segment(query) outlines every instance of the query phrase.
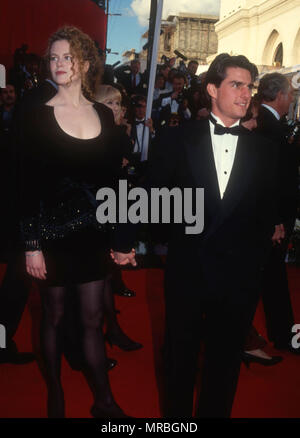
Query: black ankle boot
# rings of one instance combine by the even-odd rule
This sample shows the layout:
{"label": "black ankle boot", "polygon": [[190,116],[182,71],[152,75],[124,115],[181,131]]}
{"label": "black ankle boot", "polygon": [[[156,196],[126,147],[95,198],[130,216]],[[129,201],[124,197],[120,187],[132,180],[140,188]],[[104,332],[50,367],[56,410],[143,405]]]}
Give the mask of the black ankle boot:
{"label": "black ankle boot", "polygon": [[120,330],[118,333],[111,333],[107,332],[105,336],[105,338],[112,348],[112,344],[117,346],[121,349],[125,351],[132,351],[140,349],[144,346],[143,345],[130,339],[125,333]]}

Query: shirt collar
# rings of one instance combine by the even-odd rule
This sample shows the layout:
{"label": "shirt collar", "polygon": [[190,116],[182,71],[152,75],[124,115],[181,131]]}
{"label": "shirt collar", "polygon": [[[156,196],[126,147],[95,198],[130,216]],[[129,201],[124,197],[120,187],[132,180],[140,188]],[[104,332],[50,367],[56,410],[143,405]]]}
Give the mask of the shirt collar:
{"label": "shirt collar", "polygon": [[278,112],[272,107],[266,104],[262,104],[262,106],[263,106],[269,110],[276,118],[278,120],[280,120],[280,116]]}
{"label": "shirt collar", "polygon": [[[224,128],[225,126],[221,119],[218,117],[212,112],[211,111],[211,115],[216,119],[217,123],[223,126]],[[240,119],[238,120],[233,124],[230,127],[238,126],[240,123]]]}

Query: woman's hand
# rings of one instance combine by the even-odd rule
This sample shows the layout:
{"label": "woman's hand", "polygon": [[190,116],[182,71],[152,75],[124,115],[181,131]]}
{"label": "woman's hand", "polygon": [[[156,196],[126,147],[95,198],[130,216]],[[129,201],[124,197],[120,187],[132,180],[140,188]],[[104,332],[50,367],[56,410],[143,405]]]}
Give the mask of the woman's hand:
{"label": "woman's hand", "polygon": [[28,251],[25,253],[26,259],[26,270],[28,274],[35,278],[42,280],[46,280],[46,276],[47,272],[46,269],[45,260],[42,251]]}
{"label": "woman's hand", "polygon": [[285,231],[283,223],[275,226],[275,230],[273,235],[272,238],[273,245],[277,244],[281,244],[283,240],[285,237]]}

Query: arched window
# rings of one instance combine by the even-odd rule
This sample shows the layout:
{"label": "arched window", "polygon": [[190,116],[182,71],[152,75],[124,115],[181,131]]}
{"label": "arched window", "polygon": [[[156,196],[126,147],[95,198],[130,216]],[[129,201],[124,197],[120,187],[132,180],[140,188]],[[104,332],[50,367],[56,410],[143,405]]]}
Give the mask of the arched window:
{"label": "arched window", "polygon": [[281,42],[277,47],[275,51],[273,64],[277,66],[282,66],[283,62],[283,46]]}
{"label": "arched window", "polygon": [[293,52],[293,64],[300,64],[300,29],[299,29],[296,36],[294,43]]}
{"label": "arched window", "polygon": [[262,58],[262,64],[267,65],[271,65],[274,61],[274,50],[279,44],[281,39],[279,34],[277,30],[273,29],[266,42]]}

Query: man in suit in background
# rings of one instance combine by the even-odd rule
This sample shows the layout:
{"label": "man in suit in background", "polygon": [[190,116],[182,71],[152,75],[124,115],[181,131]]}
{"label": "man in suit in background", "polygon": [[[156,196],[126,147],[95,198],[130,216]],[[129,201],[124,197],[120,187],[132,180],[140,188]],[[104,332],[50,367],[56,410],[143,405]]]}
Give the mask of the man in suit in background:
{"label": "man in suit in background", "polygon": [[15,88],[13,84],[7,84],[6,88],[1,89],[1,96],[3,104],[0,108],[0,127],[1,163],[0,180],[2,208],[2,213],[0,227],[0,261],[7,264],[6,270],[0,288],[0,324],[4,325],[6,329],[6,349],[0,349],[0,364],[4,363],[25,364],[34,360],[34,354],[25,352],[23,353],[18,352],[17,346],[13,339],[16,332],[24,310],[28,297],[30,284],[30,280],[26,279],[25,268],[22,262],[22,258],[17,251],[18,239],[18,211],[16,197],[16,190],[17,180],[16,173],[17,161],[14,138],[15,128],[20,106],[17,102]]}
{"label": "man in suit in background", "polygon": [[[261,271],[271,244],[271,239],[277,219],[277,180],[278,158],[276,145],[240,126],[240,119],[245,115],[251,99],[251,92],[258,69],[243,56],[232,56],[223,53],[217,57],[211,65],[206,76],[206,88],[211,104],[210,120],[193,121],[185,126],[167,130],[153,151],[153,158],[149,171],[149,186],[154,187],[204,188],[204,231],[199,234],[186,234],[186,223],[172,224],[165,276],[166,324],[165,349],[165,396],[164,415],[168,417],[191,417],[194,412],[197,417],[229,417],[231,411],[239,375],[243,345],[255,312],[260,292]],[[193,402],[200,342],[203,338],[205,347],[201,390],[194,411]],[[124,257],[131,261],[132,256],[115,253],[115,260],[122,263]],[[225,332],[226,342],[221,341]]]}
{"label": "man in suit in background", "polygon": [[288,143],[285,137],[284,127],[281,118],[287,114],[293,98],[293,91],[288,80],[283,74],[275,73],[266,74],[261,80],[258,89],[258,97],[261,103],[257,120],[257,132],[276,143],[280,148],[281,185],[280,192],[279,219],[284,228],[285,237],[281,245],[274,245],[265,268],[262,295],[269,339],[274,342],[274,347],[280,350],[288,350],[295,354],[300,354],[300,349],[296,350],[291,347],[291,339],[293,335],[291,330],[294,323],[293,313],[289,291],[285,259],[288,245],[294,226],[297,213],[298,189],[298,164],[296,146]]}
{"label": "man in suit in background", "polygon": [[136,94],[140,94],[145,95],[147,90],[145,75],[140,72],[140,61],[137,59],[131,61],[130,65],[130,69],[129,71],[122,69],[115,69],[115,75],[117,79],[124,87],[126,91],[129,96]]}

